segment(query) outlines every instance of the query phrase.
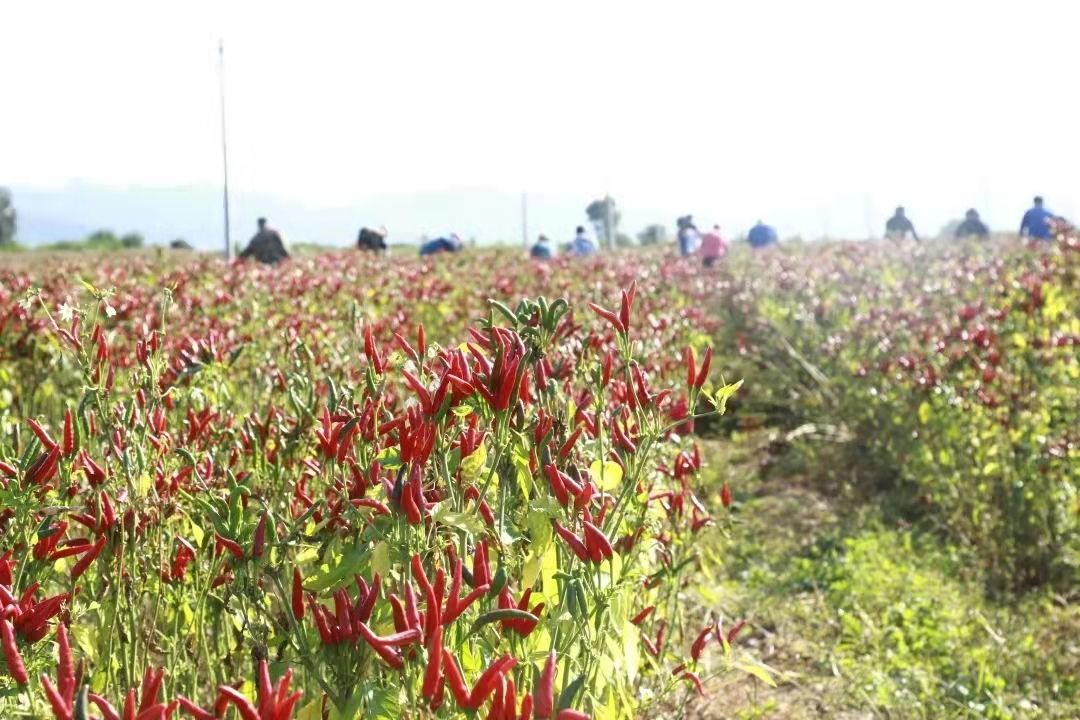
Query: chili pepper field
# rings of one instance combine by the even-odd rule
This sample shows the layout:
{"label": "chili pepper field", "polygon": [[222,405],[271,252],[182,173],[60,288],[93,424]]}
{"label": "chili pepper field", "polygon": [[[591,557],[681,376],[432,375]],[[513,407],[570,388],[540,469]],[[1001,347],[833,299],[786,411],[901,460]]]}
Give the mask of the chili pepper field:
{"label": "chili pepper field", "polygon": [[715,268],[647,249],[535,264],[506,249],[422,259],[343,252],[303,255],[273,269],[184,253],[23,253],[0,258],[0,718],[127,720],[481,717],[499,720],[666,717],[1074,717],[1080,706],[1080,488],[1079,239],[1065,230],[1052,243],[793,244],[754,254],[740,247]]}

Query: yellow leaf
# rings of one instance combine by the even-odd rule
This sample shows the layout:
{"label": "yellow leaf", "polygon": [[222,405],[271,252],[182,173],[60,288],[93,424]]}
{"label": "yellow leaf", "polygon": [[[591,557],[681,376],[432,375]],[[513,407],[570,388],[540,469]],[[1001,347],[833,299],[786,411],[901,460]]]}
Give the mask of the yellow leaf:
{"label": "yellow leaf", "polygon": [[480,475],[486,463],[487,456],[486,445],[482,442],[474,452],[462,460],[460,466],[463,479],[469,482],[475,481]]}
{"label": "yellow leaf", "polygon": [[607,461],[602,464],[598,460],[593,462],[590,468],[590,472],[595,483],[602,491],[611,492],[620,486],[623,478],[623,474],[621,466],[612,461]]}
{"label": "yellow leaf", "polygon": [[923,401],[919,406],[918,411],[918,418],[921,424],[927,424],[931,417],[931,408],[928,402]]}
{"label": "yellow leaf", "polygon": [[767,668],[763,665],[756,663],[747,663],[736,666],[741,670],[759,679],[767,684],[771,687],[776,687],[776,684]]}
{"label": "yellow leaf", "polygon": [[390,570],[390,566],[389,547],[385,541],[381,541],[375,545],[372,555],[372,572],[378,574],[382,577],[387,577]]}

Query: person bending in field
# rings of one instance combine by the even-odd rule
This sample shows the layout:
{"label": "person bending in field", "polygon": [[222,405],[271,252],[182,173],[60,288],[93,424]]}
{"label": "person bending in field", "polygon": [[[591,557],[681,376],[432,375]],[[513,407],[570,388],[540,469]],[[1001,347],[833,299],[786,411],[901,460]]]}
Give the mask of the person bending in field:
{"label": "person bending in field", "polygon": [[425,242],[420,246],[419,253],[420,256],[427,256],[445,253],[454,253],[460,251],[464,245],[459,237],[456,233],[452,233],[445,237],[441,237]]}
{"label": "person bending in field", "polygon": [[710,267],[726,254],[727,250],[727,241],[721,236],[719,225],[714,225],[711,231],[702,235],[699,253],[701,255],[703,266]]}
{"label": "person bending in field", "polygon": [[975,209],[970,209],[966,212],[964,221],[960,223],[955,232],[956,239],[960,239],[972,237],[980,239],[987,239],[990,233],[987,225],[980,219],[979,214]]}
{"label": "person bending in field", "polygon": [[571,251],[574,256],[585,257],[595,254],[596,250],[596,246],[588,236],[583,226],[577,226],[575,237],[571,245]]}
{"label": "person bending in field", "polygon": [[539,260],[550,260],[553,256],[553,250],[550,241],[545,235],[541,234],[536,242],[530,250],[530,257]]}
{"label": "person bending in field", "polygon": [[886,237],[893,240],[904,240],[909,234],[916,241],[920,240],[911,221],[906,215],[904,207],[896,207],[894,214],[886,223]]}
{"label": "person bending in field", "polygon": [[385,253],[387,249],[386,237],[388,232],[384,226],[374,230],[365,227],[360,230],[357,239],[357,249],[379,253]]}
{"label": "person bending in field", "polygon": [[239,257],[242,259],[253,258],[260,263],[274,265],[288,258],[289,254],[282,238],[278,231],[268,226],[266,219],[260,217],[257,221],[257,231]]}
{"label": "person bending in field", "polygon": [[1021,237],[1027,237],[1037,240],[1051,240],[1054,233],[1054,226],[1063,220],[1044,207],[1044,199],[1040,196],[1036,196],[1033,201],[1033,206],[1023,215],[1020,231]]}
{"label": "person bending in field", "polygon": [[777,244],[778,240],[778,236],[776,230],[770,226],[765,224],[759,219],[748,233],[747,240],[751,247],[755,249],[762,249]]}

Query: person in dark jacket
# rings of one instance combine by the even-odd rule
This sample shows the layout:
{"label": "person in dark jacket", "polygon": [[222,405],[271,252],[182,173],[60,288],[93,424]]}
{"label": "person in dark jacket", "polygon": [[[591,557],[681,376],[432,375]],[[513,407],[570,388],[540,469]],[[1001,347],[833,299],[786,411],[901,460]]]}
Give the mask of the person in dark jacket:
{"label": "person in dark jacket", "polygon": [[265,218],[258,218],[257,223],[258,230],[239,257],[242,259],[253,258],[260,263],[274,265],[290,257],[279,232],[268,226]]}
{"label": "person in dark jacket", "polygon": [[387,234],[386,228],[382,227],[373,230],[365,227],[359,231],[357,242],[357,247],[362,250],[373,251],[371,252],[382,253],[387,250],[386,238]]}
{"label": "person in dark jacket", "polygon": [[919,238],[911,221],[906,215],[905,208],[901,206],[896,208],[894,214],[886,223],[886,236],[895,240],[900,240],[905,239],[909,233],[918,242]]}
{"label": "person in dark jacket", "polygon": [[970,237],[985,239],[989,237],[990,232],[986,224],[982,222],[976,209],[970,209],[966,212],[964,221],[960,223],[955,232],[955,238],[960,239]]}
{"label": "person in dark jacket", "polygon": [[444,253],[453,253],[462,249],[462,242],[457,234],[451,232],[450,236],[437,238],[426,242],[421,245],[419,252],[419,256],[426,256]]}

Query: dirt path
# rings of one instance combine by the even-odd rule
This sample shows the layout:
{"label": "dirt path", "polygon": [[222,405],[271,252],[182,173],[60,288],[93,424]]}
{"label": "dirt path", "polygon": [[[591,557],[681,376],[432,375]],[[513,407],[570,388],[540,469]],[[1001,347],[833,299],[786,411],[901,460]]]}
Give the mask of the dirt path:
{"label": "dirt path", "polygon": [[737,442],[710,442],[706,453],[718,484],[727,481],[736,493],[735,520],[729,539],[723,542],[722,592],[725,608],[733,608],[750,622],[751,631],[741,636],[732,657],[736,663],[741,655],[755,658],[769,668],[776,684],[773,688],[743,670],[720,668],[706,686],[708,696],[686,711],[687,718],[835,718],[853,720],[873,717],[864,713],[853,713],[836,706],[835,699],[843,694],[840,678],[820,647],[800,635],[806,623],[792,618],[825,617],[824,601],[815,589],[783,587],[784,568],[793,558],[804,557],[838,524],[836,503],[798,475],[774,464],[767,451],[767,438],[763,434]]}

